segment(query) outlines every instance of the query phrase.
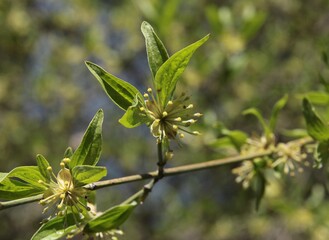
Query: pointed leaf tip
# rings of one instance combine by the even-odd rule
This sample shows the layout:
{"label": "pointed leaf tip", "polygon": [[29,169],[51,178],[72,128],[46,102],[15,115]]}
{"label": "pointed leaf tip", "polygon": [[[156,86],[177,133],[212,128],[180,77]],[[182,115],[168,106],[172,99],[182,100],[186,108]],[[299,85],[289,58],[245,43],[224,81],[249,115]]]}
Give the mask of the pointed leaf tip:
{"label": "pointed leaf tip", "polygon": [[160,39],[155,32],[153,28],[148,22],[144,21],[141,26],[141,30],[144,36],[145,40],[146,49],[149,66],[150,69],[154,78],[158,70],[169,57],[168,53],[164,45]]}
{"label": "pointed leaf tip", "polygon": [[92,73],[99,82],[106,93],[113,102],[122,109],[125,110],[134,103],[135,96],[138,95],[142,98],[141,94],[134,86],[127,82],[109,73],[101,67],[91,62],[87,61],[85,63],[90,72]]}
{"label": "pointed leaf tip", "polygon": [[209,34],[204,37],[196,42],[188,46],[177,52],[173,55],[165,62],[161,66],[157,72],[155,76],[155,80],[154,81],[156,89],[158,93],[159,99],[162,105],[165,106],[169,100],[171,98],[176,87],[177,82],[182,74],[185,70],[191,58],[195,51],[207,41],[209,37]]}
{"label": "pointed leaf tip", "polygon": [[244,115],[251,115],[255,116],[260,123],[263,129],[266,136],[269,136],[271,134],[271,130],[265,121],[265,120],[260,112],[257,108],[250,108],[245,110],[241,113]]}
{"label": "pointed leaf tip", "polygon": [[72,170],[72,174],[74,181],[74,186],[79,187],[80,187],[87,184],[98,181],[99,180],[107,175],[107,170],[105,167],[93,166],[86,165],[84,166],[75,166]]}
{"label": "pointed leaf tip", "polygon": [[88,222],[84,228],[84,232],[90,233],[107,231],[120,227],[129,217],[133,210],[136,206],[136,204],[128,204],[124,205],[118,205],[111,208],[104,212],[100,215],[94,218]]}
{"label": "pointed leaf tip", "polygon": [[329,140],[329,126],[325,123],[323,121],[317,114],[313,106],[306,97],[303,100],[303,113],[306,121],[307,129],[308,132],[311,137],[319,141],[328,140]]}
{"label": "pointed leaf tip", "polygon": [[103,110],[99,109],[91,121],[86,131],[85,132],[81,142],[79,146],[72,156],[69,164],[71,168],[78,165],[96,165],[99,160],[102,148],[102,126],[104,117]]}
{"label": "pointed leaf tip", "polygon": [[288,96],[287,94],[282,97],[282,98],[277,101],[272,110],[272,111],[269,123],[269,127],[272,132],[274,132],[276,125],[279,113],[283,109],[286,104],[288,100]]}

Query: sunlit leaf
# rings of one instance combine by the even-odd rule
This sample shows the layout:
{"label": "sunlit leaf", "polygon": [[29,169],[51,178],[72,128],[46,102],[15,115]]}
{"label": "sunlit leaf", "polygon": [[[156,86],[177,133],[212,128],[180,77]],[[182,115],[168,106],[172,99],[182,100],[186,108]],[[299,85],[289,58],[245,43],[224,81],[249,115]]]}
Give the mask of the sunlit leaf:
{"label": "sunlit leaf", "polygon": [[75,230],[79,229],[78,228],[75,223],[75,221],[72,213],[69,213],[65,216],[58,217],[60,216],[58,216],[50,220],[41,226],[37,231],[32,237],[31,240],[56,240],[66,236],[71,233]]}
{"label": "sunlit leaf", "polygon": [[22,166],[14,169],[10,172],[4,176],[4,175],[1,176],[0,189],[0,199],[11,200],[32,196],[38,195],[42,193],[46,190],[46,187],[39,182],[39,180],[46,181],[43,175],[39,172],[39,168],[36,166]]}
{"label": "sunlit leaf", "polygon": [[310,136],[315,139],[320,141],[327,140],[329,139],[329,126],[323,122],[317,114],[314,108],[311,104],[308,99],[304,98],[303,101],[303,112],[306,122],[307,126],[307,130]]}
{"label": "sunlit leaf", "polygon": [[135,96],[137,95],[141,98],[143,98],[141,94],[134,86],[123,80],[109,73],[99,66],[93,63],[86,61],[86,65],[90,71],[96,78],[112,101],[125,111],[134,103]]}
{"label": "sunlit leaf", "polygon": [[134,202],[133,204],[121,205],[116,206],[106,211],[100,215],[96,217],[87,223],[84,229],[84,232],[91,233],[102,232],[117,228],[123,224],[128,218],[132,212],[136,205]]}
{"label": "sunlit leaf", "polygon": [[69,164],[71,168],[78,165],[96,165],[99,160],[102,148],[102,125],[104,116],[103,112],[104,111],[100,109],[95,115],[88,127],[79,146],[72,156]]}
{"label": "sunlit leaf", "polygon": [[42,175],[47,181],[48,183],[50,179],[50,174],[48,170],[46,169],[50,166],[48,161],[40,154],[38,154],[36,158],[37,162],[37,167],[38,165],[39,170]]}
{"label": "sunlit leaf", "polygon": [[272,111],[269,123],[269,127],[272,132],[274,132],[275,129],[278,116],[278,115],[281,110],[286,104],[288,99],[288,95],[283,96],[281,99],[277,101],[272,110]]}
{"label": "sunlit leaf", "polygon": [[8,173],[4,173],[0,172],[0,182],[6,177]]}
{"label": "sunlit leaf", "polygon": [[129,107],[123,116],[119,120],[120,123],[127,128],[133,128],[138,126],[144,123],[147,123],[149,120],[140,110],[138,106],[132,106],[130,107]]}
{"label": "sunlit leaf", "polygon": [[105,167],[95,166],[90,166],[87,165],[83,166],[77,166],[72,169],[72,174],[74,181],[74,185],[75,187],[79,187],[90,183],[95,182],[106,176],[107,172],[107,170]]}
{"label": "sunlit leaf", "polygon": [[162,42],[154,31],[151,25],[148,23],[144,21],[141,26],[141,29],[145,39],[146,48],[149,66],[151,71],[153,75],[154,78],[156,74],[156,73],[161,66],[169,57],[169,56],[165,47]]}
{"label": "sunlit leaf", "polygon": [[172,96],[176,86],[176,84],[181,75],[184,71],[190,60],[195,50],[205,43],[208,40],[209,36],[209,35],[177,52],[166,61],[159,69],[156,74],[155,79],[155,87],[158,93],[158,97],[162,105],[164,107]]}
{"label": "sunlit leaf", "polygon": [[138,99],[138,96],[136,95],[135,101],[132,106],[129,107],[123,116],[119,120],[119,121],[124,127],[129,128],[133,128],[138,126],[144,123],[146,124],[150,121],[149,120],[145,113],[144,113],[140,110],[141,104],[140,106],[140,102],[144,100]]}

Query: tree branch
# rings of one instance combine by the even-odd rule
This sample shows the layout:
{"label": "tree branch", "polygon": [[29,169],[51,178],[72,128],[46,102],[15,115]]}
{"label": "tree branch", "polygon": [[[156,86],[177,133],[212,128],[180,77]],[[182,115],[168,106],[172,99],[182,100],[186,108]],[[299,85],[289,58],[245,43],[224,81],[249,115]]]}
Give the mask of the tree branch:
{"label": "tree branch", "polygon": [[[233,163],[270,155],[275,152],[272,150],[268,150],[260,153],[253,154],[247,155],[240,155],[232,157],[225,158],[208,161],[199,163],[191,164],[175,167],[165,168],[163,173],[163,177],[171,176],[196,171],[218,167],[222,165]],[[95,190],[100,189],[106,187],[134,182],[153,178],[158,177],[159,171],[153,171],[147,173],[134,175],[118,178],[108,180],[100,181],[87,185],[83,188],[90,190]],[[42,195],[39,195],[10,201],[0,202],[0,210],[20,205],[27,203],[38,201],[42,199]],[[301,145],[301,146],[310,143],[314,141],[310,138],[303,138],[290,142],[295,142]]]}
{"label": "tree branch", "polygon": [[[269,150],[261,153],[240,156],[231,157],[220,159],[213,160],[205,162],[186,165],[175,167],[169,168],[165,168],[163,173],[163,177],[171,176],[180,174],[212,168],[231,163],[238,162],[255,158],[269,155],[273,153],[273,151]],[[95,190],[106,187],[123,184],[133,182],[150,179],[158,176],[158,171],[154,171],[146,173],[128,176],[124,177],[101,181],[86,185],[85,188],[91,190]]]}
{"label": "tree branch", "polygon": [[43,194],[39,194],[39,195],[23,198],[15,200],[8,201],[2,202],[0,202],[0,210],[1,210],[12,207],[22,205],[24,204],[33,202],[41,200],[43,196]]}

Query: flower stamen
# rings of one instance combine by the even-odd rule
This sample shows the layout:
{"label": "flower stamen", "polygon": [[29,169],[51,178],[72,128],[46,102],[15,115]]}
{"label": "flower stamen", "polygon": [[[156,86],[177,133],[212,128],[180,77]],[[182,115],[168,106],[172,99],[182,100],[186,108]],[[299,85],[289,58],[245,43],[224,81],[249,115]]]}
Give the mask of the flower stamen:
{"label": "flower stamen", "polygon": [[201,117],[203,115],[200,113],[192,113],[190,110],[194,108],[194,104],[185,104],[190,98],[183,93],[176,99],[169,100],[166,104],[162,105],[155,97],[151,88],[147,88],[147,93],[144,94],[145,104],[140,107],[140,111],[144,113],[148,117],[150,121],[149,125],[151,129],[151,133],[156,137],[161,139],[164,138],[173,139],[177,136],[181,138],[185,134],[181,134],[177,131],[180,130],[186,132],[193,135],[199,135],[199,132],[189,132],[182,128],[188,127],[197,122],[197,118]]}

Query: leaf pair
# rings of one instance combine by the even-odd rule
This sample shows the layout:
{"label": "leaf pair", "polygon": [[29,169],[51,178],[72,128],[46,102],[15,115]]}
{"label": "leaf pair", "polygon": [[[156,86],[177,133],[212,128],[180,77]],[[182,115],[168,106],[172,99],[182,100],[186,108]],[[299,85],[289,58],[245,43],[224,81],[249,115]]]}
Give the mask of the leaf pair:
{"label": "leaf pair", "polygon": [[[111,208],[94,218],[93,218],[86,223],[83,228],[83,233],[88,235],[100,232],[105,232],[110,231],[119,227],[124,223],[132,212],[136,205],[135,202],[131,204],[119,205]],[[82,230],[76,224],[73,213],[69,213],[67,216],[63,216],[54,218],[49,221],[41,226],[36,233],[32,236],[31,240],[46,240],[59,239],[68,235],[73,235],[77,234]]]}
{"label": "leaf pair", "polygon": [[209,39],[209,35],[175,53],[173,56],[169,57],[168,53],[163,44],[154,31],[150,24],[143,22],[141,28],[143,34],[145,38],[146,48],[148,58],[149,66],[153,76],[153,80],[154,86],[158,94],[158,99],[164,108],[167,103],[172,97],[178,80],[186,68],[194,52]]}
{"label": "leaf pair", "polygon": [[[107,173],[107,169],[104,167],[95,166],[98,162],[101,154],[102,148],[102,125],[104,117],[104,112],[100,109],[95,115],[91,121],[87,129],[84,134],[81,143],[74,153],[69,147],[63,156],[70,159],[68,166],[70,170],[72,175],[73,181],[75,187],[80,187],[87,184],[97,181],[104,177]],[[48,169],[49,164],[45,158],[41,155],[37,155],[37,162],[39,169],[40,173],[49,181],[51,177]]]}
{"label": "leaf pair", "polygon": [[38,195],[42,193],[46,190],[46,187],[38,182],[40,180],[46,180],[42,174],[39,171],[38,167],[34,166],[22,166],[14,169],[8,173],[2,173],[2,178],[0,182],[0,199],[7,200],[12,200],[27,197]]}
{"label": "leaf pair", "polygon": [[267,138],[274,132],[276,125],[279,113],[286,104],[288,99],[288,95],[286,95],[277,101],[272,110],[272,112],[269,120],[267,123],[257,108],[252,108],[248,109],[243,112],[244,115],[249,115],[247,114],[253,115],[257,118],[261,125]]}
{"label": "leaf pair", "polygon": [[[102,148],[102,124],[104,116],[103,111],[99,110],[94,117],[89,125],[77,150],[73,153],[70,149],[65,152],[65,157],[70,157],[71,161],[68,163],[71,170],[75,186],[77,187],[97,181],[106,175],[107,171],[105,167],[99,167],[95,166],[99,160]],[[50,166],[47,160],[41,155],[37,155],[37,166],[23,166],[15,168],[9,174],[2,173],[0,180],[0,199],[11,200],[37,195],[43,193],[47,190],[46,186],[39,181],[49,183],[51,178],[51,171],[48,170]]]}
{"label": "leaf pair", "polygon": [[[196,49],[200,47],[209,37],[209,35],[181,50],[169,58],[167,51],[162,42],[154,31],[151,25],[147,22],[143,22],[141,28],[143,35],[144,35],[149,66],[152,73],[153,83],[157,93],[157,100],[163,108],[172,97],[178,80],[184,71]],[[103,89],[112,101],[122,109],[126,111],[126,114],[118,121],[126,127],[131,128],[138,126],[144,123],[148,124],[150,120],[146,116],[141,113],[140,108],[144,103],[143,95],[131,84],[109,73],[99,66],[86,60],[86,65],[91,73],[94,75],[101,85]]]}

